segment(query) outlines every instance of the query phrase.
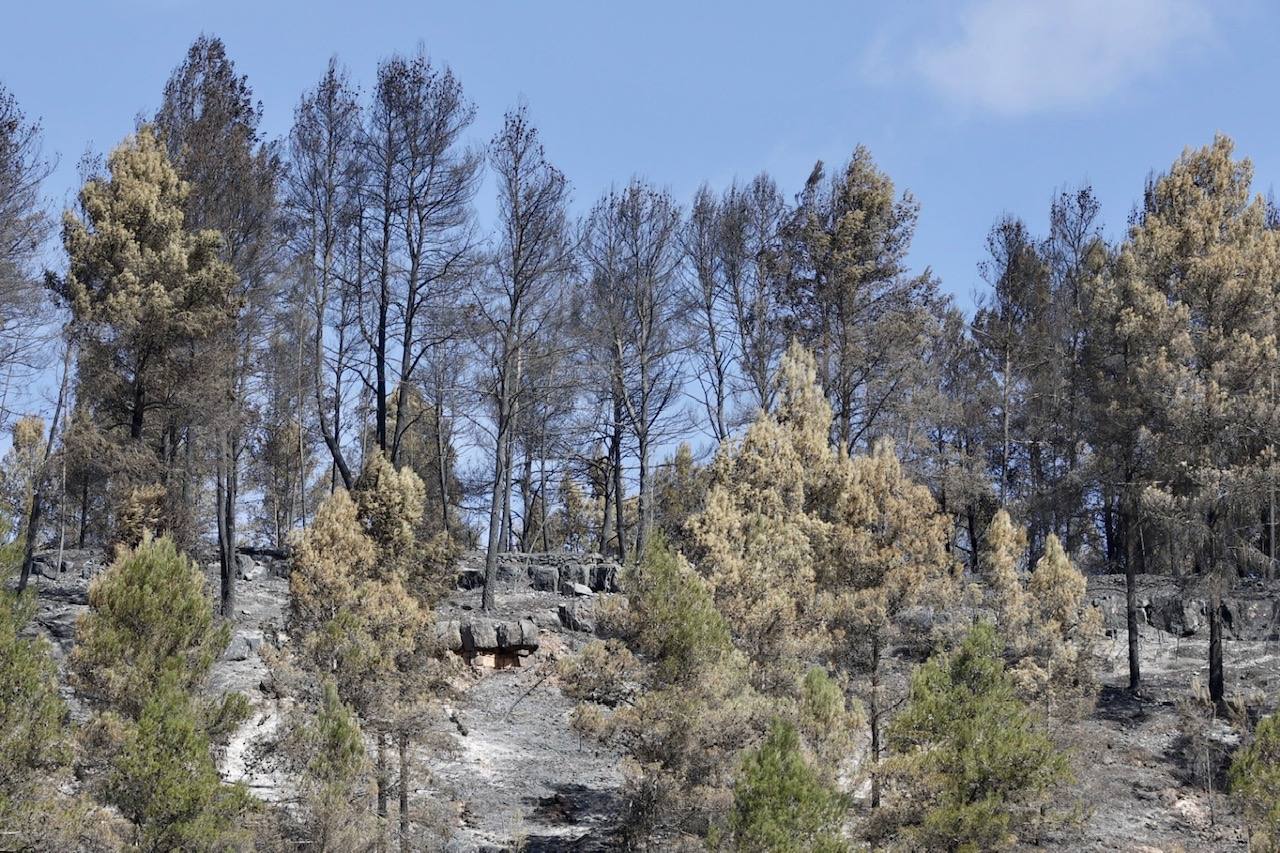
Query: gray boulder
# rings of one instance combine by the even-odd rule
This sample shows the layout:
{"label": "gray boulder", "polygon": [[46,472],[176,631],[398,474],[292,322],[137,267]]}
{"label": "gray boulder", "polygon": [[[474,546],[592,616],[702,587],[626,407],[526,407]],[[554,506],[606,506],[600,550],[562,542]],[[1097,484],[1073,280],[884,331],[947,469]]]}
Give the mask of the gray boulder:
{"label": "gray boulder", "polygon": [[262,645],[262,637],[255,634],[236,633],[222,656],[222,660],[235,661],[243,661],[248,660],[256,654]]}
{"label": "gray boulder", "polygon": [[242,553],[237,553],[236,557],[237,575],[241,580],[254,581],[258,580],[266,575],[266,569],[264,565],[254,560],[250,555]]}
{"label": "gray boulder", "polygon": [[559,573],[556,567],[548,565],[536,565],[530,567],[529,575],[534,591],[553,592],[557,591],[559,584]]}
{"label": "gray boulder", "polygon": [[[460,621],[458,629],[458,649],[465,654],[489,654],[497,652],[529,652],[537,649],[539,645],[539,630],[536,624],[529,619],[515,620],[495,620],[482,617],[476,617],[469,620]],[[446,632],[451,634],[452,629],[446,628]]]}
{"label": "gray boulder", "polygon": [[48,633],[51,639],[59,645],[69,648],[74,641],[78,619],[86,610],[86,606],[57,602],[53,602],[41,607],[35,617],[35,622]]}
{"label": "gray boulder", "polygon": [[1207,613],[1204,601],[1193,599],[1183,599],[1176,597],[1168,597],[1157,601],[1153,617],[1156,627],[1181,637],[1190,637],[1200,632],[1207,622]]}
{"label": "gray boulder", "polygon": [[457,652],[463,650],[463,644],[459,620],[444,620],[436,623],[435,628],[436,639],[442,646],[450,651]]}
{"label": "gray boulder", "polygon": [[498,649],[498,642],[496,626],[493,620],[482,618],[475,618],[461,627],[461,636],[463,649],[470,652],[492,651]]}
{"label": "gray boulder", "polygon": [[595,633],[595,614],[593,604],[588,600],[575,600],[570,602],[559,605],[558,614],[560,623],[568,630],[589,633]]}
{"label": "gray boulder", "polygon": [[520,644],[522,648],[531,649],[537,649],[539,645],[539,628],[534,621],[527,619],[521,619],[518,624],[520,629],[521,640]]}

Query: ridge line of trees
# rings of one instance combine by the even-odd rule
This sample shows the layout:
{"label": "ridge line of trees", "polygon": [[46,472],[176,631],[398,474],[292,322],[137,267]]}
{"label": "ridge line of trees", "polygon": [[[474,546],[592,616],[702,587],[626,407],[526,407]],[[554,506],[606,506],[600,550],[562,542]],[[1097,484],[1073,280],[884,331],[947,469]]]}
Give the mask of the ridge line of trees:
{"label": "ridge line of trees", "polygon": [[[920,205],[883,173],[863,146],[837,169],[818,163],[791,203],[767,173],[721,190],[702,186],[686,209],[663,188],[637,178],[607,192],[575,222],[570,181],[542,145],[528,106],[516,106],[487,146],[467,140],[476,111],[454,73],[419,50],[382,61],[370,91],[361,94],[336,58],[298,102],[288,139],[273,143],[260,133],[262,110],[219,39],[201,35],[163,89],[159,110],[90,174],[62,229],[66,272],[40,276],[37,254],[52,226],[38,191],[51,166],[13,95],[0,94],[0,350],[4,408],[42,367],[35,356],[64,318],[72,368],[50,429],[3,411],[14,436],[4,472],[11,528],[32,545],[136,543],[143,529],[166,530],[183,548],[206,546],[219,562],[222,612],[235,609],[236,549],[250,539],[281,548],[338,486],[350,488],[374,452],[417,473],[426,488],[424,531],[484,545],[490,576],[501,549],[593,549],[634,562],[658,530],[681,545],[681,520],[704,501],[706,444],[677,451],[678,442],[734,442],[757,414],[776,410],[779,359],[792,340],[814,352],[818,382],[834,414],[827,441],[847,456],[892,438],[900,464],[931,491],[948,523],[946,549],[978,573],[992,520],[1003,508],[1028,528],[1027,566],[1036,564],[1053,536],[1086,572],[1125,572],[1129,588],[1130,687],[1139,688],[1137,575],[1162,571],[1205,585],[1211,600],[1211,694],[1223,698],[1220,598],[1236,577],[1275,576],[1277,220],[1274,208],[1251,190],[1252,168],[1221,135],[1148,180],[1122,240],[1105,239],[1098,201],[1087,187],[1054,198],[1043,237],[1012,216],[993,225],[981,274],[987,285],[970,319],[908,260]],[[497,223],[487,230],[471,208],[488,172],[497,194]]]}

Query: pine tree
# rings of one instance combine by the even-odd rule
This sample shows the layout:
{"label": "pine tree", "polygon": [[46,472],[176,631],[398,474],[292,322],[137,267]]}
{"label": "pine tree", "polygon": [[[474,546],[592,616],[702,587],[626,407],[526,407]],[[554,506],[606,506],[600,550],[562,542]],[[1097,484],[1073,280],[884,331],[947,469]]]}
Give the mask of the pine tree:
{"label": "pine tree", "polygon": [[989,477],[988,446],[991,426],[990,415],[998,391],[970,334],[968,320],[956,306],[946,306],[938,311],[924,339],[924,378],[911,392],[907,413],[908,427],[899,447],[905,466],[933,491],[940,511],[951,518],[951,550],[958,559],[963,559],[972,574],[978,575],[983,532],[996,505],[995,491]]}
{"label": "pine tree", "polygon": [[1087,603],[1087,580],[1066,554],[1055,534],[1050,533],[1044,542],[1044,552],[1024,583],[1017,569],[1026,559],[1026,532],[1013,524],[1004,510],[998,512],[989,527],[983,565],[990,601],[1000,635],[1006,644],[1005,655],[1020,696],[1028,701],[1042,701],[1049,712],[1069,716],[1089,708],[1098,688],[1094,671],[1098,663],[1096,645],[1103,633],[1100,611]]}
{"label": "pine tree", "polygon": [[[419,533],[425,537],[439,533],[458,534],[461,529],[459,502],[462,496],[462,487],[456,472],[457,454],[449,438],[450,426],[439,421],[445,416],[427,401],[415,385],[401,385],[394,391],[391,407],[394,415],[389,423],[389,429],[399,436],[398,463],[413,470],[425,486],[424,504]],[[408,399],[404,407],[400,407],[399,398],[403,393]],[[398,425],[397,417],[404,417],[408,423],[402,427]]]}
{"label": "pine tree", "polygon": [[446,539],[420,544],[415,533],[423,516],[425,486],[408,466],[397,470],[379,453],[373,453],[355,482],[351,493],[339,489],[320,506],[313,525],[297,537],[290,587],[289,634],[298,638],[297,662],[310,673],[332,678],[341,701],[350,706],[377,739],[376,770],[377,814],[384,826],[389,814],[388,799],[392,785],[387,751],[392,737],[398,741],[400,760],[400,842],[403,850],[413,843],[408,806],[409,744],[444,677],[433,627],[433,609],[454,554]]}
{"label": "pine tree", "polygon": [[1178,319],[1165,298],[1134,273],[1132,253],[1120,253],[1101,266],[1100,273],[1086,279],[1081,297],[1087,313],[1083,360],[1088,418],[1087,441],[1093,452],[1089,465],[1090,477],[1096,481],[1102,504],[1103,550],[1107,565],[1125,572],[1129,689],[1136,692],[1141,686],[1137,574],[1156,568],[1148,555],[1157,550],[1157,530],[1142,502],[1145,487],[1155,476],[1152,416],[1163,412],[1160,390],[1149,378],[1149,367],[1159,350],[1178,335]]}
{"label": "pine tree", "polygon": [[146,536],[136,549],[124,549],[90,587],[89,610],[78,623],[78,641],[69,659],[73,683],[96,711],[83,736],[87,777],[104,802],[116,807],[133,825],[134,844],[148,849],[207,848],[240,843],[240,820],[255,804],[241,788],[222,784],[211,754],[211,741],[230,732],[247,717],[248,701],[238,693],[211,700],[198,694],[213,663],[229,642],[228,625],[214,623],[213,604],[201,572],[166,537],[155,541]]}
{"label": "pine tree", "polygon": [[1098,687],[1096,673],[1100,663],[1096,646],[1103,635],[1102,613],[1087,602],[1087,580],[1067,556],[1055,534],[1048,534],[1043,554],[1036,564],[1027,585],[1027,593],[1033,615],[1027,655],[1014,672],[1026,696],[1042,696],[1050,712],[1069,715],[1085,711],[1092,706]]}
{"label": "pine tree", "polygon": [[846,696],[846,687],[820,666],[812,666],[799,686],[794,717],[796,728],[808,751],[812,767],[826,782],[834,784],[838,782],[845,770],[849,755],[855,751],[867,723],[864,709]]}
{"label": "pine tree", "polygon": [[39,121],[28,118],[13,93],[0,84],[0,315],[5,319],[0,334],[0,366],[4,369],[3,390],[5,396],[35,376],[36,357],[44,343],[45,324],[49,318],[49,303],[43,299],[39,286],[42,251],[51,228],[42,185],[54,169],[57,160],[48,158],[42,150],[42,130]]}
{"label": "pine tree", "polygon": [[171,429],[182,436],[184,465],[171,475],[172,486],[190,495],[202,473],[196,452],[212,461],[220,578],[220,610],[229,617],[235,609],[237,527],[240,476],[247,443],[248,422],[256,409],[248,404],[251,383],[260,363],[256,354],[267,309],[277,298],[274,278],[270,276],[276,239],[277,179],[280,168],[274,145],[264,142],[259,130],[263,107],[255,101],[246,77],[238,75],[221,39],[202,34],[193,41],[184,59],[167,81],[154,127],[175,168],[190,189],[183,202],[188,228],[216,230],[221,236],[219,257],[234,273],[233,297],[225,321],[193,347],[192,359],[203,364],[201,384],[190,390],[191,410],[178,417]]}
{"label": "pine tree", "polygon": [[1252,164],[1234,159],[1232,141],[1219,135],[1209,147],[1184,152],[1168,173],[1149,183],[1143,205],[1122,250],[1119,275],[1133,279],[1130,321],[1159,346],[1148,352],[1139,374],[1153,391],[1146,424],[1154,443],[1152,479],[1143,496],[1143,507],[1160,522],[1161,535],[1174,555],[1174,573],[1191,571],[1203,577],[1209,594],[1209,687],[1212,700],[1220,703],[1225,696],[1221,602],[1223,590],[1237,574],[1267,568],[1267,556],[1259,551],[1258,524],[1270,471],[1265,456],[1275,431],[1277,403],[1271,382],[1277,360],[1274,313],[1275,283],[1280,276],[1280,232],[1268,227],[1266,202],[1251,194]]}
{"label": "pine tree", "polygon": [[775,721],[767,738],[745,758],[734,788],[734,810],[729,829],[730,849],[755,853],[835,853],[852,849],[841,837],[840,830],[847,807],[843,797],[806,762],[795,727],[786,722]]}
{"label": "pine tree", "polygon": [[282,746],[289,768],[297,778],[299,789],[299,808],[286,818],[285,834],[294,842],[308,845],[308,849],[333,853],[371,849],[377,837],[376,815],[369,802],[368,793],[373,784],[362,732],[355,714],[342,702],[332,681],[327,679],[322,687],[320,704],[313,714],[299,712]]}
{"label": "pine tree", "polygon": [[1004,636],[1021,638],[1030,627],[1031,613],[1019,569],[1026,556],[1026,534],[1023,529],[1014,525],[1007,511],[1002,509],[997,511],[987,529],[980,565],[998,623]]}
{"label": "pine tree", "polygon": [[782,358],[777,411],[760,415],[740,441],[723,444],[714,466],[705,508],[691,523],[696,552],[736,643],[751,660],[753,684],[766,695],[791,696],[813,655],[830,652],[838,668],[859,680],[871,726],[873,763],[880,759],[882,727],[890,701],[885,701],[883,667],[891,646],[904,638],[904,617],[917,607],[945,607],[958,593],[948,548],[949,528],[927,489],[907,478],[889,443],[879,443],[871,455],[851,458],[829,446],[832,412],[817,383],[814,359],[797,344]]}
{"label": "pine tree", "polygon": [[705,468],[695,461],[692,449],[687,442],[681,442],[674,454],[660,465],[654,475],[654,497],[655,527],[665,535],[668,542],[678,550],[687,551],[691,549],[688,530],[689,520],[700,510],[705,499],[707,477]]}
{"label": "pine tree", "polygon": [[[175,172],[153,131],[145,126],[118,146],[108,160],[108,175],[88,180],[80,192],[81,218],[69,212],[64,217],[63,241],[68,257],[68,273],[58,286],[70,304],[80,348],[78,400],[92,413],[94,426],[101,432],[117,506],[122,506],[136,489],[164,484],[175,459],[172,417],[189,405],[185,394],[195,386],[201,367],[190,359],[194,345],[227,326],[235,307],[235,272],[218,257],[223,242],[217,231],[188,232],[182,211],[190,188]],[[187,496],[179,493],[165,495],[163,527],[181,537],[190,536]]]}
{"label": "pine tree", "polygon": [[816,164],[798,200],[798,206],[786,230],[788,272],[780,320],[795,339],[814,352],[822,387],[834,413],[830,441],[847,455],[885,433],[912,383],[906,377],[916,375],[922,365],[915,345],[927,324],[928,308],[936,299],[937,281],[929,271],[912,276],[905,264],[920,210],[910,193],[895,194],[893,181],[878,168],[867,147],[857,146],[846,166],[829,177],[822,162]]}
{"label": "pine tree", "polygon": [[1272,715],[1259,722],[1250,742],[1237,753],[1232,762],[1229,775],[1232,794],[1243,806],[1249,828],[1249,849],[1269,853],[1280,850],[1280,717]]}
{"label": "pine tree", "polygon": [[575,712],[574,727],[591,736],[614,743],[625,752],[624,785],[627,792],[624,832],[629,844],[642,845],[657,831],[703,835],[724,824],[729,812],[735,760],[743,745],[751,742],[767,726],[766,707],[750,689],[746,662],[733,646],[728,625],[717,610],[709,588],[683,557],[670,550],[660,533],[651,539],[645,559],[628,570],[623,583],[629,597],[626,609],[601,614],[612,640],[590,644],[564,667],[566,692],[583,701]]}
{"label": "pine tree", "polygon": [[58,691],[57,667],[45,640],[25,635],[35,609],[31,595],[17,596],[0,589],[0,714],[0,805],[0,843],[12,849],[68,849],[77,843],[82,830],[100,831],[87,805],[64,793],[69,781],[72,752],[67,708]]}
{"label": "pine tree", "polygon": [[0,501],[16,538],[21,538],[36,488],[44,441],[44,421],[37,416],[24,416],[13,422],[11,429],[11,445],[0,465]]}
{"label": "pine tree", "polygon": [[924,609],[942,613],[958,598],[957,568],[948,551],[948,521],[938,510],[928,488],[912,481],[903,471],[890,442],[878,442],[871,454],[841,461],[842,482],[832,514],[834,525],[820,582],[820,608],[834,641],[833,657],[839,667],[859,679],[871,731],[872,805],[879,805],[879,782],[876,767],[883,751],[882,730],[890,709],[896,704],[884,673],[890,649],[903,642],[927,643],[931,638],[908,619],[911,613]]}
{"label": "pine tree", "polygon": [[1045,357],[1031,349],[1044,340],[1044,323],[1048,319],[1049,289],[1048,268],[1022,220],[1006,217],[993,227],[987,241],[990,259],[983,264],[983,273],[991,287],[990,295],[975,315],[972,327],[972,336],[986,363],[989,374],[998,378],[998,400],[999,426],[994,477],[1001,508],[1028,491],[1028,485],[1013,483],[1014,470],[1027,467],[1013,457],[1018,447],[1015,440],[1025,433],[1025,415],[1030,406],[1029,366]]}
{"label": "pine tree", "polygon": [[972,630],[953,654],[936,653],[912,675],[908,704],[889,726],[889,741],[895,753],[888,766],[890,805],[883,827],[902,849],[950,851],[1005,850],[1030,840],[1043,823],[1058,816],[1051,807],[1056,790],[1071,779],[1066,757],[1055,749],[1036,715],[1015,694],[1014,685],[1001,660],[1003,641],[989,624],[980,624]]}
{"label": "pine tree", "polygon": [[832,526],[821,510],[830,506],[837,462],[828,442],[832,413],[816,382],[816,364],[800,345],[793,345],[783,358],[779,375],[778,410],[758,416],[740,440],[723,443],[712,467],[705,508],[690,521],[694,552],[737,643],[753,664],[753,681],[764,693],[789,693],[807,668],[806,657],[815,649],[817,561],[826,554]]}
{"label": "pine tree", "polygon": [[134,844],[141,849],[225,849],[245,842],[241,828],[244,816],[255,807],[255,802],[241,786],[223,784],[210,752],[210,741],[199,709],[177,670],[168,670],[148,693],[135,726],[129,729],[119,753],[113,756],[103,798],[134,824]]}
{"label": "pine tree", "polygon": [[98,708],[113,710],[136,720],[166,674],[171,674],[180,688],[191,691],[201,684],[230,639],[229,625],[215,622],[203,575],[187,557],[179,553],[171,538],[146,539],[135,549],[122,551],[108,568],[94,579],[89,591],[89,611],[78,624],[77,643],[69,659],[74,685]]}

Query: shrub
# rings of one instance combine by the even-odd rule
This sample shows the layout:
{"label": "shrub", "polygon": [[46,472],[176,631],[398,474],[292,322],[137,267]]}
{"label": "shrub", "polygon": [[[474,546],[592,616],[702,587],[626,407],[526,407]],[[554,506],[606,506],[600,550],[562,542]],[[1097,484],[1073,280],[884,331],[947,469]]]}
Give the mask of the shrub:
{"label": "shrub", "polygon": [[148,696],[136,725],[129,730],[120,753],[115,757],[103,797],[134,824],[135,844],[142,849],[157,850],[226,848],[234,843],[240,819],[255,803],[242,787],[223,784],[210,753],[210,743],[192,698],[184,688],[180,672],[170,670]]}
{"label": "shrub", "polygon": [[368,849],[377,839],[376,817],[370,809],[370,768],[361,730],[355,715],[341,700],[333,681],[325,680],[320,705],[313,716],[299,716],[283,744],[288,763],[298,779],[299,796],[298,807],[291,817],[287,833],[294,843],[316,851],[355,851]]}
{"label": "shrub", "polygon": [[206,591],[204,577],[189,559],[178,552],[171,538],[144,539],[136,549],[124,550],[90,588],[88,613],[81,619],[71,665],[76,684],[94,704],[115,709],[128,718],[137,718],[164,675],[171,674],[183,690],[190,690],[201,682],[230,639],[229,626],[215,623],[212,602]]}
{"label": "shrub", "polygon": [[1231,792],[1242,805],[1249,828],[1250,850],[1266,851],[1280,851],[1280,716],[1273,715],[1262,720],[1258,725],[1251,742],[1238,753],[1232,763],[1229,775]]}
{"label": "shrub", "polygon": [[625,573],[623,580],[628,597],[628,627],[637,651],[656,663],[662,680],[675,680],[697,669],[702,661],[726,654],[732,649],[728,627],[716,607],[709,588],[683,557],[670,548],[662,532],[656,532],[647,545],[644,559]]}
{"label": "shrub", "polygon": [[1045,822],[1062,816],[1047,808],[1056,789],[1071,778],[1066,759],[1045,733],[1040,719],[1016,694],[1012,678],[1004,669],[1001,654],[1005,644],[991,625],[982,623],[973,629],[953,654],[935,654],[913,674],[907,707],[889,726],[889,742],[896,754],[889,764],[889,777],[894,796],[888,819],[907,849],[961,851],[997,850],[1011,847]]}
{"label": "shrub", "polygon": [[21,633],[33,615],[34,605],[30,595],[16,596],[0,588],[0,733],[0,842],[17,848],[30,847],[48,848],[50,830],[56,831],[66,807],[51,790],[50,778],[64,771],[70,758],[65,706],[58,693],[56,666],[43,639],[24,638]]}
{"label": "shrub", "polygon": [[835,853],[848,850],[849,846],[839,835],[847,807],[845,800],[805,759],[795,727],[783,721],[775,721],[765,742],[746,756],[734,788],[734,806],[730,826],[730,848],[757,853]]}
{"label": "shrub", "polygon": [[620,637],[590,645],[564,669],[567,693],[614,708],[607,714],[595,705],[581,705],[574,715],[574,725],[580,732],[616,743],[629,757],[623,768],[626,809],[623,832],[629,843],[643,844],[654,831],[701,834],[722,823],[731,807],[733,771],[738,753],[765,728],[760,700],[749,687],[747,661],[733,649],[726,626],[713,602],[706,582],[657,535],[647,547],[645,559],[624,578],[630,606],[617,614],[613,627]]}

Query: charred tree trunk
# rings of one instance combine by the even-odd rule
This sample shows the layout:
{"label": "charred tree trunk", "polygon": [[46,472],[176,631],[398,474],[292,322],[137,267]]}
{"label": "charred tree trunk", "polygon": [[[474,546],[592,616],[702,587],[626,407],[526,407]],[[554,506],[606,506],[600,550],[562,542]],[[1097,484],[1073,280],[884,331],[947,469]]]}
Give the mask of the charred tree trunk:
{"label": "charred tree trunk", "polygon": [[376,807],[378,824],[377,837],[377,850],[381,853],[385,853],[387,846],[386,832],[388,819],[388,805],[390,781],[387,763],[387,735],[381,731],[377,737],[377,744],[375,774],[376,790]]}
{"label": "charred tree trunk", "polygon": [[82,482],[80,500],[79,529],[78,528],[77,548],[82,549],[86,548],[89,498],[89,484],[87,476]]}
{"label": "charred tree trunk", "polygon": [[870,689],[868,714],[870,724],[872,769],[871,774],[871,808],[879,807],[881,799],[881,784],[879,766],[882,751],[881,738],[881,725],[879,701],[879,675],[880,651],[878,639],[873,639],[870,669]]}
{"label": "charred tree trunk", "polygon": [[495,450],[494,477],[490,509],[484,585],[482,593],[482,609],[488,611],[494,608],[497,582],[497,558],[503,535],[506,515],[505,498],[507,491],[506,481],[509,471],[510,433],[513,425],[510,411],[511,381],[510,371],[504,365],[498,385],[497,414]]}
{"label": "charred tree trunk", "polygon": [[610,443],[606,462],[601,465],[600,478],[602,491],[603,511],[598,543],[598,549],[601,554],[607,554],[613,537],[614,519],[614,507],[612,485],[613,480],[612,469],[613,450]]}
{"label": "charred tree trunk", "polygon": [[400,853],[409,853],[410,849],[409,792],[410,770],[409,745],[409,735],[403,732],[398,735],[398,763],[399,783],[398,787],[399,823],[399,843]]}
{"label": "charred tree trunk", "polygon": [[1128,647],[1129,689],[1135,692],[1141,689],[1141,681],[1139,650],[1139,628],[1137,614],[1137,599],[1136,580],[1139,560],[1136,530],[1137,523],[1136,510],[1130,505],[1125,514],[1125,570],[1126,592],[1126,618]]}
{"label": "charred tree trunk", "polygon": [[[67,394],[69,370],[72,356],[72,347],[69,342],[65,347],[62,373],[57,400],[47,436],[42,458],[32,472],[32,496],[28,514],[24,526],[23,560],[17,589],[19,593],[23,592],[28,584],[34,564],[35,548],[44,505],[45,469],[51,456]],[[65,464],[64,460],[64,481],[65,477]],[[83,522],[81,535],[83,539]]]}
{"label": "charred tree trunk", "polygon": [[1221,615],[1221,591],[1217,579],[1211,585],[1210,599],[1208,606],[1208,612],[1210,634],[1209,647],[1209,690],[1210,698],[1216,705],[1221,705],[1225,697]]}
{"label": "charred tree trunk", "polygon": [[620,564],[626,564],[626,523],[624,507],[624,485],[622,465],[622,418],[621,403],[615,396],[614,409],[613,440],[611,446],[611,471],[613,479],[613,495],[615,507],[615,524],[617,531],[617,556]]}
{"label": "charred tree trunk", "polygon": [[450,532],[448,478],[448,452],[444,434],[444,420],[441,410],[441,405],[438,401],[435,416],[435,438],[437,458],[437,470],[439,482],[440,498],[440,514],[441,528],[446,534]]}

